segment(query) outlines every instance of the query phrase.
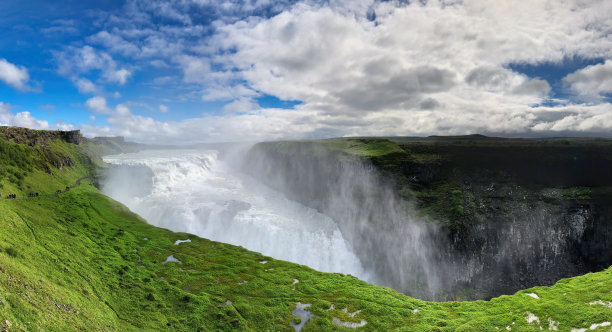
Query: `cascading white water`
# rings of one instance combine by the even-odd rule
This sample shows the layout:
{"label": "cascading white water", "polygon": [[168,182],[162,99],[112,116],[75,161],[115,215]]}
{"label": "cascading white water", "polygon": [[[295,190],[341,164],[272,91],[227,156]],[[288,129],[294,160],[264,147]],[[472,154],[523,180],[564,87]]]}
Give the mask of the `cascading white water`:
{"label": "cascading white water", "polygon": [[249,177],[235,171],[217,159],[217,151],[174,150],[170,151],[148,151],[104,157],[107,163],[122,165],[146,165],[154,172],[152,192],[140,197],[135,196],[131,187],[135,182],[128,178],[114,179],[111,171],[103,190],[109,196],[121,202],[146,219],[149,223],[175,231],[192,233],[208,239],[242,246],[275,258],[306,265],[321,271],[350,274],[367,281],[373,281],[370,275],[364,271],[359,260],[350,248],[333,220],[315,210],[288,199],[282,194]]}

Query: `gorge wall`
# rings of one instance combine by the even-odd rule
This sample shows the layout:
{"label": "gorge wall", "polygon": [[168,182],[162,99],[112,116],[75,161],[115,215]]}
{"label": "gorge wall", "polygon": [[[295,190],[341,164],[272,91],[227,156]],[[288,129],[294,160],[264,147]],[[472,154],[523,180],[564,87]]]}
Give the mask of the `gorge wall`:
{"label": "gorge wall", "polygon": [[466,137],[458,139],[433,138],[424,140],[343,139],[339,140],[263,143],[255,145],[248,153],[243,170],[297,201],[317,209],[333,218],[365,267],[375,272],[379,283],[423,299],[484,299],[536,285],[549,285],[560,279],[606,268],[612,263],[612,143],[577,140],[491,140],[480,137]]}
{"label": "gorge wall", "polygon": [[1,138],[10,142],[21,144],[26,144],[30,146],[45,146],[50,142],[57,139],[73,144],[78,145],[85,140],[79,130],[63,131],[55,130],[57,131],[35,130],[26,128],[7,126],[0,126],[0,138]]}

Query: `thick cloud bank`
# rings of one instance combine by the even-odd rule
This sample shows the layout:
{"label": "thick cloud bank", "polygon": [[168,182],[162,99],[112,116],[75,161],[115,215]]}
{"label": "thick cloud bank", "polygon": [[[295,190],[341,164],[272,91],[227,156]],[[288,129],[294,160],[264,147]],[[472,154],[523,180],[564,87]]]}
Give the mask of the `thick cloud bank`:
{"label": "thick cloud bank", "polygon": [[[600,134],[610,128],[612,108],[599,95],[608,92],[606,75],[609,62],[580,70],[564,78],[567,87],[585,103],[552,100],[550,82],[510,70],[508,63],[562,62],[567,57],[609,58],[612,41],[607,32],[612,22],[606,13],[612,11],[609,2],[597,1],[588,3],[536,1],[523,4],[470,1],[455,3],[435,2],[409,4],[367,2],[356,4],[333,2],[328,6],[302,2],[284,7],[279,14],[267,18],[257,17],[221,23],[212,36],[197,44],[199,54],[181,50],[169,58],[181,68],[183,81],[202,86],[201,95],[204,100],[227,100],[229,113],[168,124],[178,132],[191,133],[192,126],[201,128],[207,139],[265,139],[354,135],[398,135],[455,134],[479,132],[515,135],[573,131],[582,134]],[[297,100],[303,102],[293,110],[260,109],[252,98],[262,94],[275,96],[284,100]],[[283,131],[278,133],[276,124],[282,124]]]}
{"label": "thick cloud bank", "polygon": [[[473,0],[461,1],[276,1],[166,1],[130,0],[121,10],[97,13],[91,33],[52,52],[57,74],[71,81],[83,96],[82,105],[99,120],[82,126],[86,135],[123,135],[132,140],[166,142],[224,141],[300,138],[360,135],[413,135],[487,133],[516,136],[559,135],[606,135],[612,128],[611,80],[612,40],[611,1],[561,1],[497,2]],[[0,61],[0,78],[14,87],[23,88],[29,79],[26,68]],[[215,103],[215,111],[183,112],[179,103]],[[142,96],[123,98],[116,90],[137,86]],[[262,98],[275,98],[296,105],[288,108],[260,102]],[[567,61],[585,64],[568,71]],[[559,78],[546,73],[544,66],[550,71],[562,73]],[[520,71],[521,65],[543,70]]]}

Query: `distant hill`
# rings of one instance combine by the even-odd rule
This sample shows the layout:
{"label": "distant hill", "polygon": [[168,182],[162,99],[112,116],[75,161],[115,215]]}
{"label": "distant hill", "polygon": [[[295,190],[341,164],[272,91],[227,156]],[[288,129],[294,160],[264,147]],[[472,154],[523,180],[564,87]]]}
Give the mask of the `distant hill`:
{"label": "distant hill", "polygon": [[411,136],[389,136],[377,137],[382,139],[386,139],[397,142],[424,141],[462,141],[466,142],[473,141],[503,141],[512,142],[531,141],[536,142],[549,141],[553,142],[556,141],[579,142],[612,142],[612,139],[608,138],[590,137],[533,137],[529,138],[515,137],[507,137],[487,136],[480,134],[473,134],[469,135],[444,136],[434,135],[425,137]]}

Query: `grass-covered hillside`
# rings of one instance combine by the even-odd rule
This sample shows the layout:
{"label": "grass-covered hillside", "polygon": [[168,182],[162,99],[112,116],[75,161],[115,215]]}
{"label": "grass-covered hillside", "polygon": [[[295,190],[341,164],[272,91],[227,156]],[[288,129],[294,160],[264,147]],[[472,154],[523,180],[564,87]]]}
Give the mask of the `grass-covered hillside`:
{"label": "grass-covered hillside", "polygon": [[93,174],[96,168],[101,166],[99,159],[92,155],[88,156],[82,146],[77,144],[82,137],[76,132],[43,131],[12,127],[0,127],[0,193],[3,199],[7,194],[14,194],[20,197],[26,196],[30,193],[49,194],[73,184],[79,178]]}
{"label": "grass-covered hillside", "polygon": [[[302,330],[352,330],[461,331],[507,330],[522,331],[590,329],[608,332],[612,319],[612,269],[561,281],[551,287],[538,287],[488,301],[432,303],[411,298],[390,289],[368,284],[350,276],[318,272],[303,266],[273,259],[235,246],[214,242],[189,234],[175,233],[149,225],[122,205],[101,194],[89,180],[84,180],[81,185],[59,196],[16,200],[0,199],[0,331],[60,331],[83,330],[123,331],[140,330],[214,331],[218,330],[293,331],[295,325],[305,324]],[[22,183],[3,176],[1,181],[5,186],[28,191],[27,187],[51,189],[83,176],[91,170],[89,158],[80,152],[81,146],[54,140],[49,147],[72,159],[72,164],[44,171],[45,166],[52,167],[53,163],[41,157],[38,146],[25,146],[0,139],[7,154],[32,163],[16,166],[24,169]],[[292,313],[298,304],[311,304],[304,309],[315,315],[309,320],[299,318]]]}
{"label": "grass-covered hillside", "polygon": [[[362,329],[386,331],[393,329],[466,331],[503,329],[508,326],[517,331],[539,330],[554,327],[564,330],[589,327],[612,320],[612,270],[560,281],[556,286],[535,288],[488,301],[433,303],[413,299],[387,288],[371,285],[348,276],[318,272],[303,266],[272,259],[239,247],[209,241],[192,235],[173,233],[150,225],[85,183],[62,196],[0,202],[0,248],[0,324],[11,331],[68,330],[218,330],[293,330],[291,323],[299,321],[291,313],[297,303],[313,304],[307,309],[316,316],[305,325],[305,330],[349,330],[333,322],[365,324]],[[162,263],[172,256],[181,262]],[[192,240],[175,246],[175,240]]]}

